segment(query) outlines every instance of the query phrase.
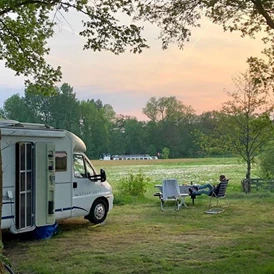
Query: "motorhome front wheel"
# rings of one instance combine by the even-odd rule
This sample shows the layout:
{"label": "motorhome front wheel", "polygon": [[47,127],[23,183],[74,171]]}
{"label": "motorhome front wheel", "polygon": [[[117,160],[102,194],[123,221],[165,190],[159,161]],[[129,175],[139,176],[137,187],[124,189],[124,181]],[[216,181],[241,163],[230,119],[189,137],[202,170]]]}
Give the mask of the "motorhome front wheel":
{"label": "motorhome front wheel", "polygon": [[99,199],[95,201],[92,206],[89,214],[87,217],[88,220],[92,223],[96,224],[101,223],[106,219],[108,210],[107,211],[107,206],[106,202],[102,199]]}

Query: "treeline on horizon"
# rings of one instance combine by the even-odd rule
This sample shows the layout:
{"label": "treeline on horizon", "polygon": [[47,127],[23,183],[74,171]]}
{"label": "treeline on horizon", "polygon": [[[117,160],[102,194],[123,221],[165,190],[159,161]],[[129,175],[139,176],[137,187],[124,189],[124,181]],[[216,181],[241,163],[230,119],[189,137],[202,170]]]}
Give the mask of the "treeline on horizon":
{"label": "treeline on horizon", "polygon": [[144,114],[148,117],[149,121],[138,121],[136,117],[121,115],[123,114],[116,114],[111,105],[105,104],[100,100],[96,100],[90,99],[81,101],[76,98],[76,94],[68,83],[64,83],[60,88],[56,88],[55,94],[48,96],[44,96],[35,92],[35,88],[31,87],[26,89],[23,97],[18,94],[13,95],[5,101],[1,113],[1,118],[16,120],[22,122],[38,123],[47,124],[56,128],[65,129],[72,132],[81,138],[87,144],[87,155],[92,159],[98,159],[104,154],[140,154],[159,155],[160,152],[165,158],[185,158],[204,157],[205,153],[201,148],[198,141],[197,131],[202,132],[204,134],[209,134],[216,124],[217,120],[215,116],[215,111],[207,112],[197,115],[192,107],[185,105],[174,97],[151,97],[142,110]]}

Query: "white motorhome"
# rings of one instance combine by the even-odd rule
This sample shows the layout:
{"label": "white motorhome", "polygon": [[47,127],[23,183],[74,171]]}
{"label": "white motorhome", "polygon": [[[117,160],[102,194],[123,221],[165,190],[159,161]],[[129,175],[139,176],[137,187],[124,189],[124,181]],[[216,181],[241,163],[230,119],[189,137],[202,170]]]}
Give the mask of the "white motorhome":
{"label": "white motorhome", "polygon": [[105,172],[101,169],[100,174],[98,174],[85,154],[86,147],[83,141],[72,133],[65,130],[56,129],[42,124],[21,123],[13,120],[0,120],[0,126],[2,138],[1,143],[3,182],[2,229],[9,229],[13,233],[21,233],[35,230],[36,228],[49,226],[55,224],[56,220],[79,216],[83,216],[94,224],[102,223],[113,206],[113,199],[112,188],[106,180]]}

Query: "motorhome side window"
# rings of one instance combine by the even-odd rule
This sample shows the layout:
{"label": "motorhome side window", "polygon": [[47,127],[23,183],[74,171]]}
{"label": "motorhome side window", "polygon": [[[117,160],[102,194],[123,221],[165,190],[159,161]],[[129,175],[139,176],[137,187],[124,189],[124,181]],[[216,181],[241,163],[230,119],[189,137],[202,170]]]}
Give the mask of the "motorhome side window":
{"label": "motorhome side window", "polygon": [[75,154],[73,155],[74,167],[74,177],[77,178],[88,178],[88,172],[90,175],[94,175],[94,173],[95,173],[93,169],[90,165],[88,161],[82,156],[84,155],[79,154]]}
{"label": "motorhome side window", "polygon": [[56,172],[61,171],[66,171],[67,169],[67,153],[65,152],[55,152],[55,166]]}

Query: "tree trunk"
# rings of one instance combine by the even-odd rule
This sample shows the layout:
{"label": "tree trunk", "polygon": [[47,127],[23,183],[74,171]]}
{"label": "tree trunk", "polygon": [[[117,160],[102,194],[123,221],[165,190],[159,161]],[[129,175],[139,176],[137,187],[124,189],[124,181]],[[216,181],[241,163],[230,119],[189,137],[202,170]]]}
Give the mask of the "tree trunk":
{"label": "tree trunk", "polygon": [[251,171],[251,162],[249,158],[247,161],[247,166],[246,177],[242,182],[243,189],[246,193],[250,193],[251,189],[250,181]]}
{"label": "tree trunk", "polygon": [[247,166],[246,179],[250,180],[248,179],[250,179],[251,171],[251,162],[249,158],[247,161]]}
{"label": "tree trunk", "polygon": [[[2,160],[1,145],[1,141],[2,137],[1,132],[1,128],[0,131],[0,240],[2,244],[2,232],[1,228],[2,218],[2,204],[3,186],[3,179],[2,164]],[[4,271],[3,262],[4,261],[0,260],[0,274],[4,274]],[[0,252],[0,256],[2,256],[3,252],[3,248],[1,248]]]}

